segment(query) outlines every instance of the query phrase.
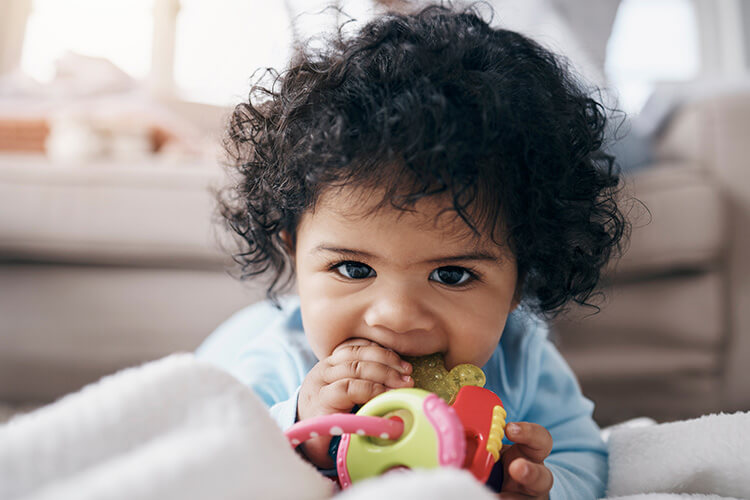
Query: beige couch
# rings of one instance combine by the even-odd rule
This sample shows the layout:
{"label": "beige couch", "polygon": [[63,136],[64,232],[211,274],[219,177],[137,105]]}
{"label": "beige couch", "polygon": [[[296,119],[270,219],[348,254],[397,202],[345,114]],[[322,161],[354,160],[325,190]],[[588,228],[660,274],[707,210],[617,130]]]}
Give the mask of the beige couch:
{"label": "beige couch", "polygon": [[577,309],[554,323],[561,349],[579,376],[584,392],[597,402],[596,416],[600,422],[609,423],[644,414],[664,421],[689,417],[713,411],[750,410],[750,223],[750,92],[737,92],[701,98],[682,106],[656,141],[655,164],[628,177],[630,193],[644,202],[650,214],[633,202],[629,206],[634,225],[631,246],[620,262],[609,270],[602,313],[590,317],[586,309]]}
{"label": "beige couch", "polygon": [[[206,187],[223,182],[219,169],[213,165],[97,165],[65,167],[48,164],[38,157],[0,156],[0,400],[13,403],[46,402],[116,369],[177,351],[193,349],[224,317],[263,296],[258,286],[239,285],[223,271],[226,258],[213,242],[211,195]],[[597,416],[604,424],[640,414],[669,420],[711,411],[750,407],[750,311],[749,266],[743,257],[750,248],[750,182],[745,164],[750,144],[742,128],[750,126],[750,93],[695,102],[681,111],[658,143],[658,164],[638,172],[629,181],[634,193],[649,207],[653,220],[637,219],[629,253],[609,275],[608,301],[599,315],[583,319],[577,310],[554,324],[562,350],[580,376],[585,392],[598,402]],[[644,212],[635,206],[633,215]]]}
{"label": "beige couch", "polygon": [[0,349],[0,401],[47,401],[121,367],[162,356],[175,350],[193,349],[221,320],[259,296],[254,290],[243,286],[223,271],[228,261],[214,242],[212,223],[212,199],[207,186],[220,184],[220,170],[214,166],[144,164],[136,166],[91,165],[63,167],[51,164],[36,156],[0,156]]}

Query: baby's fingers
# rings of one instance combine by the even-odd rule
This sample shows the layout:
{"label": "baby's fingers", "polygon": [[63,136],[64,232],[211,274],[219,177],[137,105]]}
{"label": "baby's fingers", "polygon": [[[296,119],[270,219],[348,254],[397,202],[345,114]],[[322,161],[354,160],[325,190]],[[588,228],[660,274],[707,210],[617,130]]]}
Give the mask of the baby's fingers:
{"label": "baby's fingers", "polygon": [[540,425],[527,422],[515,422],[507,425],[506,430],[507,437],[516,444],[516,446],[523,455],[530,460],[537,463],[542,463],[549,455],[553,446],[553,441],[551,435],[547,429]]}
{"label": "baby's fingers", "polygon": [[522,458],[518,458],[510,463],[508,467],[508,473],[513,480],[519,485],[521,491],[532,497],[538,497],[547,498],[553,483],[553,476],[550,470],[546,468],[543,464],[534,463]]}
{"label": "baby's fingers", "polygon": [[380,383],[362,379],[345,378],[334,382],[321,388],[319,393],[321,401],[324,405],[338,411],[348,411],[355,405],[361,405],[366,403],[374,397],[386,391],[387,387]]}
{"label": "baby's fingers", "polygon": [[393,351],[371,341],[364,339],[355,338],[341,344],[336,348],[328,359],[331,365],[336,365],[344,363],[348,361],[359,360],[373,362],[388,366],[403,374],[408,374],[411,370],[411,365],[402,359]]}
{"label": "baby's fingers", "polygon": [[331,384],[342,379],[362,379],[378,383],[391,388],[400,388],[413,386],[413,380],[407,375],[403,375],[398,371],[389,366],[378,363],[355,359],[327,367],[322,374],[323,381],[327,384]]}

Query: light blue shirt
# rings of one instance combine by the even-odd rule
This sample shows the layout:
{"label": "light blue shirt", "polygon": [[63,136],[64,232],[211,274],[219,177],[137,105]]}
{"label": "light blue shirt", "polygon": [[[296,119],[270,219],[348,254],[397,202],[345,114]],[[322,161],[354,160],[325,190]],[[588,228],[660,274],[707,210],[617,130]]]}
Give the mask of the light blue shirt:
{"label": "light blue shirt", "polygon": [[[508,414],[507,421],[524,421],[538,423],[550,431],[554,443],[552,451],[544,464],[553,472],[554,482],[550,500],[602,498],[605,493],[607,477],[607,449],[592,418],[593,404],[582,395],[575,376],[548,338],[546,323],[518,308],[508,317],[500,343],[483,369],[487,378],[486,386],[500,397]],[[271,414],[283,430],[295,423],[298,392],[303,379],[317,362],[305,338],[298,300],[295,296],[282,300],[282,309],[278,310],[268,302],[262,302],[241,310],[217,328],[196,351],[197,356],[229,372],[254,390],[269,408]]]}

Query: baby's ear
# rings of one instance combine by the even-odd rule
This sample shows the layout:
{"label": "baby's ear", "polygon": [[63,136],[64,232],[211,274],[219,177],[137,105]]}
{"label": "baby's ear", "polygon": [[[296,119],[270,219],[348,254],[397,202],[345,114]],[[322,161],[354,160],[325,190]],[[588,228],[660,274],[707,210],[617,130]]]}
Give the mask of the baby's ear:
{"label": "baby's ear", "polygon": [[523,284],[524,276],[519,275],[517,279],[515,291],[511,303],[511,307],[510,311],[514,310],[520,305],[522,297]]}

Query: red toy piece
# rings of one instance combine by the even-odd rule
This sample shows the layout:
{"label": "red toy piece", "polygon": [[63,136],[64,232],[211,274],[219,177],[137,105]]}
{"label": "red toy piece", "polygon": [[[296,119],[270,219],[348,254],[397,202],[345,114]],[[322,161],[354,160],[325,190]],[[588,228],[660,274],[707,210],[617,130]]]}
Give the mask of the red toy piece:
{"label": "red toy piece", "polygon": [[466,457],[462,468],[469,470],[480,481],[484,483],[489,477],[494,465],[498,460],[504,434],[506,412],[499,397],[489,390],[481,387],[473,386],[463,386],[459,391],[452,406],[464,426],[466,441]]}

